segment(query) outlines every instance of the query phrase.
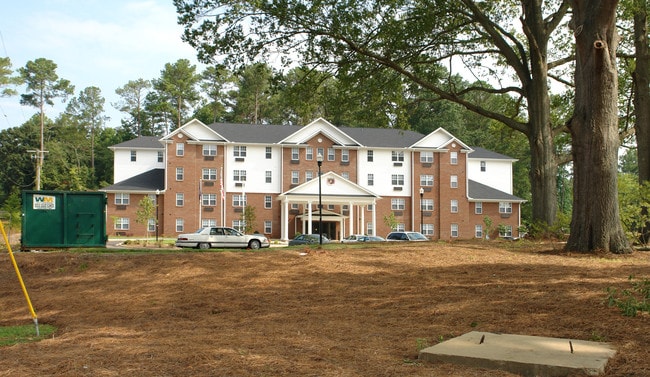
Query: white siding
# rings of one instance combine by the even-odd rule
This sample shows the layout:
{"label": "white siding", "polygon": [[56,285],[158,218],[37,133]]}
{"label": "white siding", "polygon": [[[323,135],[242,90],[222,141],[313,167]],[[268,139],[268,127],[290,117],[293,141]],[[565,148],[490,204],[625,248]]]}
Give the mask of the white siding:
{"label": "white siding", "polygon": [[[513,185],[512,162],[511,160],[477,159],[468,158],[468,169],[467,174],[469,179],[494,188],[509,194],[513,194]],[[481,171],[481,161],[485,161],[486,167],[484,172]]]}
{"label": "white siding", "polygon": [[[132,177],[146,172],[156,168],[165,168],[164,157],[163,158],[163,162],[158,163],[158,150],[148,149],[116,149],[114,152],[114,183],[120,182]],[[131,151],[136,150],[136,161],[131,161]],[[164,154],[163,150],[160,151]]]}

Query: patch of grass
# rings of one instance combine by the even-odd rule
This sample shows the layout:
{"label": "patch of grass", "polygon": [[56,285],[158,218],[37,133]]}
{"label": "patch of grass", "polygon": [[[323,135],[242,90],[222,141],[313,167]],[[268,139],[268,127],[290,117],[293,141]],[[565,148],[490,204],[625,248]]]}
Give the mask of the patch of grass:
{"label": "patch of grass", "polygon": [[31,325],[12,326],[6,327],[0,327],[0,347],[14,345],[20,343],[25,343],[37,341],[51,337],[56,330],[56,327],[49,325],[39,325],[39,330],[40,336],[36,336],[36,330],[35,325],[31,324]]}
{"label": "patch of grass", "polygon": [[647,312],[650,313],[650,280],[646,278],[642,280],[635,280],[635,277],[631,275],[628,279],[631,283],[631,288],[619,290],[608,286],[607,291],[608,295],[607,300],[608,307],[617,306],[624,316],[634,317],[643,312]]}

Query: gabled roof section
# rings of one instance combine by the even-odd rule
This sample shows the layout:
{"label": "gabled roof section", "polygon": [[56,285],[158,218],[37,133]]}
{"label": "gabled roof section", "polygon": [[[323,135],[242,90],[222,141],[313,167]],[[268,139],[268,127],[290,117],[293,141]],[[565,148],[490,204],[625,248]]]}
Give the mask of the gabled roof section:
{"label": "gabled roof section", "polygon": [[116,149],[159,149],[164,150],[164,145],[161,143],[159,138],[154,136],[141,136],[109,147],[109,149],[115,150]]}
{"label": "gabled roof section", "polygon": [[439,128],[422,138],[419,142],[416,143],[411,147],[416,148],[422,148],[443,149],[447,148],[448,145],[455,142],[460,145],[462,149],[471,150],[471,148],[464,143],[446,130],[442,128]]}
{"label": "gabled roof section", "polygon": [[171,139],[175,136],[180,133],[186,134],[189,139],[197,141],[225,141],[223,137],[210,128],[200,121],[196,119],[192,119],[192,120],[186,123],[177,129],[165,136],[162,140],[167,140]]}
{"label": "gabled roof section", "polygon": [[344,132],[357,141],[361,146],[383,148],[409,148],[423,138],[425,136],[415,131],[398,129],[382,128],[364,128],[340,127],[340,130]]}
{"label": "gabled roof section", "polygon": [[475,201],[497,201],[520,202],[525,202],[526,200],[493,188],[477,182],[472,180],[468,180],[468,195],[470,200]]}
{"label": "gabled roof section", "polygon": [[467,157],[472,159],[491,160],[502,160],[517,161],[517,159],[495,152],[486,149],[481,147],[470,147],[474,150]]}
{"label": "gabled roof section", "polygon": [[[321,192],[322,196],[370,197],[379,198],[378,195],[335,173],[330,171],[321,175]],[[283,193],[279,196],[296,195],[317,195],[319,191],[318,186],[318,177],[313,179]]]}
{"label": "gabled roof section", "polygon": [[100,189],[99,191],[110,192],[121,192],[125,191],[132,192],[154,192],[157,190],[164,191],[164,179],[165,169],[153,169],[143,173],[132,177],[125,180]]}
{"label": "gabled roof section", "polygon": [[298,126],[286,125],[255,124],[212,123],[208,127],[216,133],[222,136],[225,141],[236,143],[273,144],[279,143],[283,139],[300,129]]}
{"label": "gabled roof section", "polygon": [[321,133],[336,144],[343,146],[351,146],[360,145],[360,143],[355,140],[339,128],[322,118],[318,118],[307,125],[300,128],[280,141],[280,143],[287,144],[301,144],[306,142],[318,134]]}

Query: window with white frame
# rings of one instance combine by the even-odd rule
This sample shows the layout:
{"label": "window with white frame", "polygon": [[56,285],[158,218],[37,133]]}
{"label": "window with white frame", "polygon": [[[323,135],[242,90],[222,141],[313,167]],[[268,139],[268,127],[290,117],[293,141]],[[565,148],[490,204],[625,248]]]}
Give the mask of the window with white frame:
{"label": "window with white frame", "polygon": [[148,219],[147,226],[147,231],[150,232],[155,232],[156,228],[156,219],[150,218],[152,219]]}
{"label": "window with white frame", "polygon": [[264,200],[264,208],[268,209],[272,208],[272,196],[270,195],[265,195]]}
{"label": "window with white frame", "polygon": [[163,151],[158,151],[157,154],[157,162],[160,163],[164,162],[164,156]]}
{"label": "window with white frame", "polygon": [[512,203],[510,202],[499,202],[499,213],[504,214],[508,214],[512,213]]}
{"label": "window with white frame", "polygon": [[458,176],[456,175],[451,175],[450,178],[450,187],[453,188],[458,188]]}
{"label": "window with white frame", "polygon": [[216,156],[217,154],[217,145],[211,144],[206,144],[202,146],[202,155],[205,156]]}
{"label": "window with white frame", "polygon": [[475,210],[475,214],[481,214],[483,213],[482,206],[482,202],[475,202],[474,204]]}
{"label": "window with white frame", "polygon": [[216,225],[216,219],[204,218],[202,219],[201,220],[201,227],[205,228],[208,227],[215,227]]}
{"label": "window with white frame", "polygon": [[323,159],[325,155],[324,154],[324,148],[319,147],[318,149],[317,147],[317,156],[319,155],[323,157]]}
{"label": "window with white frame", "polygon": [[299,204],[295,203],[291,203],[291,209],[294,210],[298,210],[299,208]]}
{"label": "window with white frame", "polygon": [[374,151],[372,150],[368,150],[367,153],[367,162],[373,162],[374,160]]}
{"label": "window with white frame", "polygon": [[116,193],[115,196],[115,204],[118,205],[129,205],[130,199],[130,194],[128,193]]}
{"label": "window with white frame", "polygon": [[450,164],[455,165],[458,163],[458,152],[452,151],[454,152],[450,152]]}
{"label": "window with white frame", "polygon": [[391,181],[393,186],[403,186],[404,184],[404,175],[402,174],[392,174],[391,177]]}
{"label": "window with white frame", "polygon": [[268,159],[272,159],[272,147],[266,147],[265,152],[265,158]]}
{"label": "window with white frame", "polygon": [[175,226],[176,232],[183,232],[184,230],[184,219],[181,218],[177,218],[175,222]]}
{"label": "window with white frame", "polygon": [[343,172],[342,171],[341,176],[344,178],[348,180],[350,179],[350,175],[349,172]]}
{"label": "window with white frame", "polygon": [[403,223],[398,223],[395,228],[395,231],[405,231],[405,224]]}
{"label": "window with white frame", "polygon": [[183,143],[176,143],[176,156],[184,156],[184,149],[185,144]]}
{"label": "window with white frame", "polygon": [[265,171],[265,182],[268,183],[272,183],[272,171]]}
{"label": "window with white frame", "polygon": [[294,161],[298,161],[299,159],[300,151],[298,147],[292,147],[291,152],[291,160]]}
{"label": "window with white frame", "polygon": [[459,228],[458,224],[451,224],[451,237],[455,238],[459,237]]}
{"label": "window with white frame", "polygon": [[246,180],[246,170],[234,170],[233,173],[233,180],[236,182],[245,182]]}
{"label": "window with white frame", "polygon": [[421,210],[426,211],[433,211],[434,209],[434,200],[432,199],[422,199],[421,204]]}
{"label": "window with white frame", "polygon": [[369,211],[373,211],[373,206],[374,205],[370,204],[368,205],[367,206],[367,210]]}
{"label": "window with white frame", "polygon": [[451,209],[451,213],[458,213],[459,209],[458,204],[458,200],[456,200],[454,199],[450,201],[451,206],[450,211]]}
{"label": "window with white frame", "polygon": [[420,152],[420,162],[423,163],[432,163],[434,158],[433,152],[431,151],[424,151]]}
{"label": "window with white frame", "polygon": [[306,158],[304,158],[308,161],[314,160],[313,159],[313,148],[311,147],[307,147],[305,148]]}
{"label": "window with white frame", "polygon": [[341,152],[341,162],[349,162],[349,150],[347,149],[342,149]]}
{"label": "window with white frame", "polygon": [[135,150],[131,150],[130,153],[130,161],[132,162],[136,162],[137,160],[137,151]]}
{"label": "window with white frame", "polygon": [[328,148],[327,151],[327,160],[330,161],[335,161],[335,149],[333,148]]}
{"label": "window with white frame", "polygon": [[184,177],[184,168],[182,167],[177,167],[176,170],[176,181],[183,181]]}
{"label": "window with white frame", "polygon": [[205,206],[216,206],[217,202],[217,194],[202,194],[202,205]]}
{"label": "window with white frame", "polygon": [[238,219],[232,221],[232,227],[237,230],[241,232],[244,232],[245,230],[245,220]]}
{"label": "window with white frame", "polygon": [[433,186],[434,182],[434,178],[433,175],[420,175],[420,185],[429,187]]}
{"label": "window with white frame", "polygon": [[374,184],[374,174],[370,173],[367,176],[367,185],[369,186],[373,186]]}
{"label": "window with white frame", "polygon": [[366,234],[370,235],[374,235],[374,231],[373,224],[372,222],[367,222],[366,229]]}
{"label": "window with white frame", "polygon": [[264,223],[264,233],[267,234],[271,234],[272,232],[272,221],[270,220],[265,220]]}
{"label": "window with white frame", "polygon": [[128,230],[129,228],[129,218],[115,218],[114,227],[115,230]]}
{"label": "window with white frame", "polygon": [[176,206],[180,207],[183,206],[184,206],[184,193],[176,193]]}
{"label": "window with white frame", "polygon": [[502,237],[512,237],[512,226],[510,225],[499,226],[499,236]]}
{"label": "window with white frame", "polygon": [[483,229],[482,225],[475,225],[475,238],[478,238],[482,239],[483,237]]}
{"label": "window with white frame", "polygon": [[482,172],[486,172],[486,161],[480,161],[480,171]]}
{"label": "window with white frame", "polygon": [[428,224],[424,223],[426,224],[422,224],[422,234],[426,235],[427,236],[433,236],[434,234],[434,225],[432,224]]}
{"label": "window with white frame", "polygon": [[236,157],[246,157],[246,146],[234,146],[233,149],[233,156]]}
{"label": "window with white frame", "polygon": [[213,181],[217,179],[217,169],[215,168],[203,168],[202,171],[202,179],[204,180],[208,180]]}
{"label": "window with white frame", "polygon": [[311,171],[306,171],[305,174],[305,181],[307,182],[313,179],[313,173],[315,172]]}
{"label": "window with white frame", "polygon": [[291,174],[291,183],[294,184],[298,184],[299,182],[299,171],[292,171]]}
{"label": "window with white frame", "polygon": [[405,208],[405,199],[403,198],[392,198],[391,201],[391,210],[404,210]]}
{"label": "window with white frame", "polygon": [[246,205],[246,195],[244,194],[235,194],[234,196],[233,194],[233,199],[232,203],[233,207],[245,207]]}
{"label": "window with white frame", "polygon": [[392,161],[395,162],[403,162],[404,160],[404,152],[402,151],[392,151],[391,156]]}

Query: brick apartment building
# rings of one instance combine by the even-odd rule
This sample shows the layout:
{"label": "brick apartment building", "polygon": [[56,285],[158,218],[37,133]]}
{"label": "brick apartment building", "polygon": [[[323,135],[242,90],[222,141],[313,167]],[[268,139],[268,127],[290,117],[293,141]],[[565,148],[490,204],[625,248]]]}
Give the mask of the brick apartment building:
{"label": "brick apartment building", "polygon": [[[208,125],[194,119],[163,138],[141,137],[110,147],[114,152],[114,184],[102,189],[108,196],[108,235],[141,236],[158,232],[159,236],[174,237],[180,233],[192,232],[203,226],[222,225],[244,229],[244,207],[252,206],[255,219],[252,229],[273,239],[291,240],[296,233],[318,233],[321,222],[324,233],[337,240],[352,234],[373,234],[384,236],[391,231],[388,218],[395,229],[420,231],[432,239],[450,240],[486,237],[485,217],[489,217],[494,225],[490,236],[519,237],[521,199],[513,195],[512,158],[480,148],[469,147],[442,128],[425,135],[409,130],[336,127],[322,118],[304,126],[217,123]],[[157,204],[156,217],[143,224],[136,222],[138,206],[144,196],[150,196]]]}

